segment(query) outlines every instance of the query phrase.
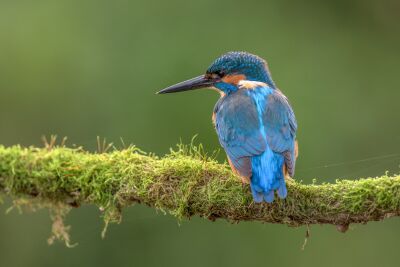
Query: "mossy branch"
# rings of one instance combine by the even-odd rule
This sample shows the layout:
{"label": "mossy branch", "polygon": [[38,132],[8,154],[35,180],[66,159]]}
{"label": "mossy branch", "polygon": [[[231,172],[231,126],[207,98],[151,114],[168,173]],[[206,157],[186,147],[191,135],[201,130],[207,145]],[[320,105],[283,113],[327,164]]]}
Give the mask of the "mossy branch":
{"label": "mossy branch", "polygon": [[333,184],[311,184],[307,185],[295,182],[288,184],[288,197],[284,200],[278,200],[271,204],[257,204],[253,203],[249,187],[242,185],[239,179],[233,175],[226,164],[221,164],[203,154],[200,147],[187,147],[182,145],[176,150],[161,158],[152,155],[148,155],[133,147],[119,151],[117,150],[106,153],[89,153],[80,148],[76,149],[50,146],[43,148],[13,146],[7,148],[0,145],[0,192],[15,198],[26,197],[45,203],[64,203],[74,207],[84,204],[95,204],[104,212],[107,221],[119,221],[121,209],[135,203],[142,203],[170,213],[180,218],[196,215],[210,219],[223,218],[233,222],[244,221],[256,221],[285,224],[292,226],[315,224],[329,224],[338,225],[340,230],[345,230],[350,223],[364,223],[400,215],[400,176],[372,178],[356,180],[340,180]]}

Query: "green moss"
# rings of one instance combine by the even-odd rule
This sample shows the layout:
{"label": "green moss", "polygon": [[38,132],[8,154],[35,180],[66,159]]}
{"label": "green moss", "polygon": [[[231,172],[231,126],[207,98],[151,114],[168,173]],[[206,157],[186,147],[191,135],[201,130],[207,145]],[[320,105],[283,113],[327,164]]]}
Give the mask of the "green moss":
{"label": "green moss", "polygon": [[207,156],[201,146],[186,145],[178,145],[177,149],[162,158],[146,154],[133,146],[120,151],[116,150],[105,153],[90,153],[79,148],[75,149],[50,146],[43,148],[13,146],[7,148],[0,145],[0,192],[16,199],[23,198],[35,203],[51,203],[53,209],[60,209],[62,205],[77,207],[82,204],[95,204],[103,211],[105,222],[119,222],[121,218],[121,209],[134,203],[143,203],[169,213],[181,219],[195,215],[211,219],[224,218],[231,221],[256,220],[265,222],[282,223],[293,226],[316,223],[325,223],[341,225],[380,219],[400,214],[400,176],[371,178],[355,180],[339,180],[332,184],[318,184],[314,182],[309,185],[293,182],[288,185],[288,199],[278,200],[271,204],[253,204],[248,185],[242,185],[238,177],[234,176],[226,164],[218,164],[213,155]]}

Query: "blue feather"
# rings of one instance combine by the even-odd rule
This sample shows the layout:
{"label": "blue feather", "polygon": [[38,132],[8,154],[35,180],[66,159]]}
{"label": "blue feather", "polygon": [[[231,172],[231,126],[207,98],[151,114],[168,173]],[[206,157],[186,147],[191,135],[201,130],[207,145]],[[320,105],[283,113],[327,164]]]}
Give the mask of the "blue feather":
{"label": "blue feather", "polygon": [[265,201],[269,203],[274,200],[274,194],[275,190],[278,190],[278,196],[281,198],[285,198],[287,193],[286,186],[282,169],[284,162],[284,158],[282,154],[273,151],[268,147],[265,152],[260,155],[251,157],[252,175],[250,185],[251,186],[254,199],[258,198],[261,193]]}

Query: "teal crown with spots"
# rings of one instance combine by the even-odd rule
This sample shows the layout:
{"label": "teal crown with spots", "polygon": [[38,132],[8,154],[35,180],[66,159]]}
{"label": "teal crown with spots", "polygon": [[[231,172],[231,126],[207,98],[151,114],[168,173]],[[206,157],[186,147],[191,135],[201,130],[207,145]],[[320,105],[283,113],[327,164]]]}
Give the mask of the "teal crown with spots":
{"label": "teal crown with spots", "polygon": [[228,52],[215,60],[207,70],[207,73],[215,73],[221,76],[227,75],[242,74],[246,76],[246,80],[263,82],[268,84],[271,87],[275,88],[275,85],[271,77],[266,61],[258,56],[245,52]]}

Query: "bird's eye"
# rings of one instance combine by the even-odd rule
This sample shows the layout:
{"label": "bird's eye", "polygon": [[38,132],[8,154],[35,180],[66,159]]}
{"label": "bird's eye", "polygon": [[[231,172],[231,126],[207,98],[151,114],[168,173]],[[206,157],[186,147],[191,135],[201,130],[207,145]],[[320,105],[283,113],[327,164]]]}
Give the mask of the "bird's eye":
{"label": "bird's eye", "polygon": [[210,79],[219,79],[223,77],[224,77],[225,74],[221,71],[216,71],[214,72],[207,72],[205,76]]}
{"label": "bird's eye", "polygon": [[216,75],[220,78],[221,78],[225,75],[223,71],[222,71],[219,70],[215,72]]}

